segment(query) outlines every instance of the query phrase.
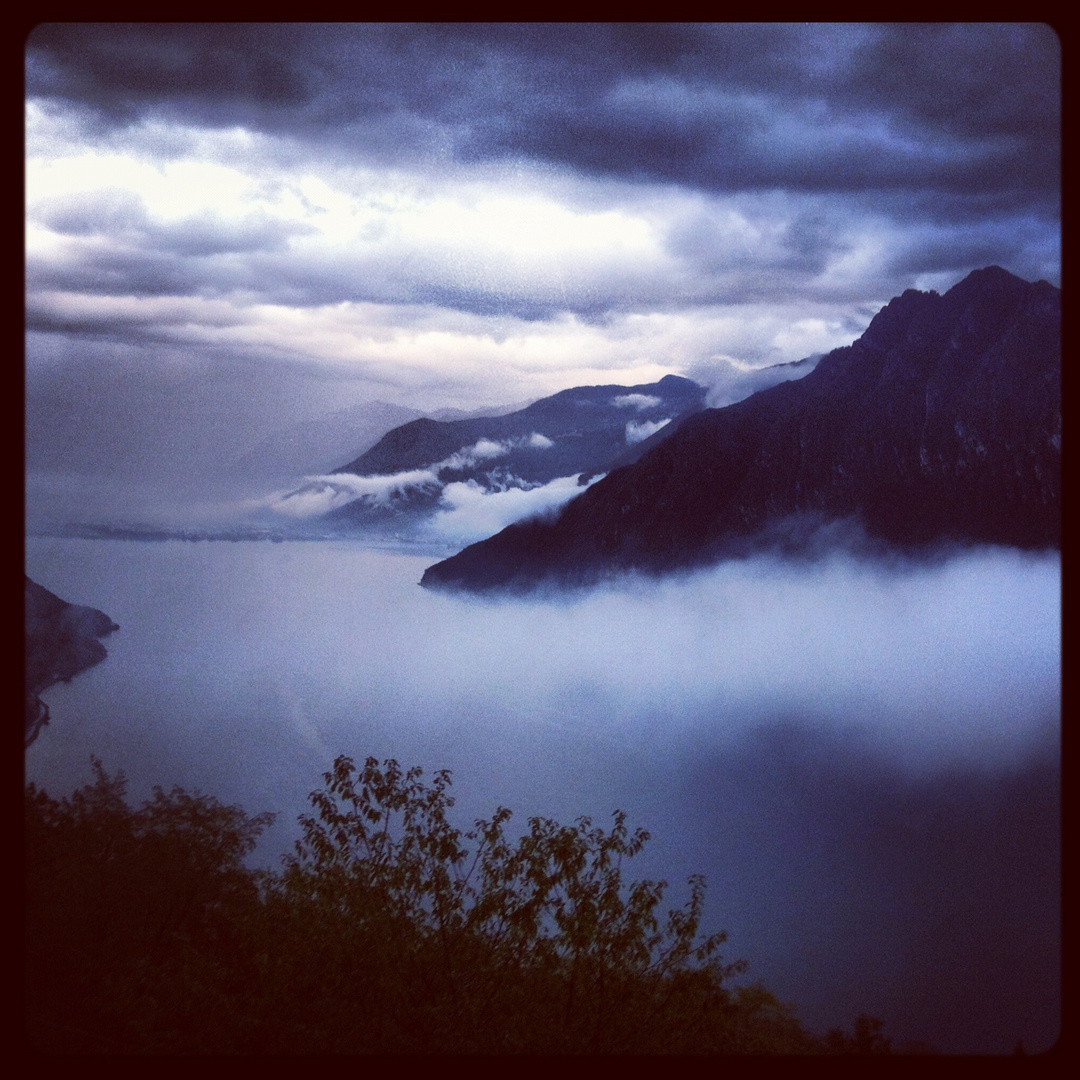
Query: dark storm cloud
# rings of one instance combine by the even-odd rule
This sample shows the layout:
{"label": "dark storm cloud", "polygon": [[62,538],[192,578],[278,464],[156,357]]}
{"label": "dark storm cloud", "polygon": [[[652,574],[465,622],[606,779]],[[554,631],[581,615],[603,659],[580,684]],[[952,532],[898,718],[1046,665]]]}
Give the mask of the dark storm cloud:
{"label": "dark storm cloud", "polygon": [[40,25],[27,44],[27,320],[32,329],[151,347],[184,343],[194,351],[238,345],[311,365],[352,364],[372,379],[377,396],[423,408],[493,403],[540,396],[579,382],[635,382],[710,365],[793,361],[851,342],[882,304],[908,287],[946,289],[973,269],[995,263],[1026,278],[1059,281],[1060,48],[1053,30],[1041,25],[195,24]]}
{"label": "dark storm cloud", "polygon": [[302,56],[303,31],[275,24],[55,24],[38,27],[28,41],[28,88],[32,94],[66,99],[100,113],[108,123],[126,123],[137,119],[145,110],[157,108],[220,120],[256,110],[295,109],[311,97],[311,66]]}
{"label": "dark storm cloud", "polygon": [[[716,192],[778,187],[803,191],[996,191],[1016,205],[1037,201],[1052,211],[1058,186],[1060,53],[1055,32],[1042,25],[817,26],[509,25],[426,26],[156,25],[142,26],[41,26],[29,41],[28,87],[33,96],[62,99],[95,113],[104,124],[126,124],[151,114],[221,126],[238,123],[315,142],[342,142],[361,157],[372,151],[351,140],[364,132],[397,133],[412,151],[473,161],[524,156],[603,176],[683,184]],[[390,149],[387,140],[375,138],[376,156]]]}
{"label": "dark storm cloud", "polygon": [[1060,119],[1060,44],[1053,29],[1043,24],[988,24],[900,25],[879,28],[870,47],[854,55],[846,83],[852,95],[881,106],[889,105],[913,124],[928,122],[943,131],[978,137],[1002,136],[1049,143],[1056,141]]}

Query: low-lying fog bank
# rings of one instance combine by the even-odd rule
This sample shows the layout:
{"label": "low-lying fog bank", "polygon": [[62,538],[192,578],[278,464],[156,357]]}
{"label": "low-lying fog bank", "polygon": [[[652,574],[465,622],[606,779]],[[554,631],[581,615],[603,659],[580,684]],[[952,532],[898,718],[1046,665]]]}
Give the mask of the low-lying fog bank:
{"label": "low-lying fog bank", "polygon": [[1060,557],[986,548],[919,565],[870,563],[839,554],[807,565],[757,558],[662,582],[636,581],[558,600],[490,601],[434,594],[416,584],[429,559],[337,543],[148,543],[34,538],[28,541],[27,572],[66,601],[98,607],[120,624],[104,664],[47,693],[54,719],[26,756],[27,777],[57,795],[90,778],[89,754],[126,773],[134,799],[175,783],[281,816],[258,853],[270,863],[296,836],[295,819],[335,754],[390,756],[428,769],[451,768],[463,822],[507,804],[522,824],[530,814],[606,821],[617,806],[654,836],[629,873],[672,880],[671,900],[681,903],[685,876],[699,870],[709,878],[708,928],[730,930],[729,956],[749,959],[750,970],[813,1026],[849,1025],[858,1011],[882,1016],[895,1042],[919,1038],[947,1051],[1040,1049],[1058,1034],[1059,894]]}

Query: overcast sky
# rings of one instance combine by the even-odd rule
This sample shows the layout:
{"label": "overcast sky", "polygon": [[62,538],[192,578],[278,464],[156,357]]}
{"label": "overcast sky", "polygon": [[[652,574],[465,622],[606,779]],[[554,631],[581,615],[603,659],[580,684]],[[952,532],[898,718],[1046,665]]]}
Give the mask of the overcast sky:
{"label": "overcast sky", "polygon": [[1060,45],[1045,25],[884,26],[175,25],[39,26],[26,50],[28,468],[116,468],[126,454],[174,457],[242,442],[281,424],[372,399],[424,409],[520,402],[578,384],[650,382],[671,371],[707,381],[728,362],[753,366],[796,360],[854,340],[880,305],[907,287],[946,289],[974,268],[997,263],[1025,278],[1060,282]]}

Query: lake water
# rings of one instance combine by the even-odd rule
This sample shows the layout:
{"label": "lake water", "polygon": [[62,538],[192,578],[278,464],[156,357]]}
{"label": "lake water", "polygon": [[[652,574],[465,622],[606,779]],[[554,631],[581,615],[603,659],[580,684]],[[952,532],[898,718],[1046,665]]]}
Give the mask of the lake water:
{"label": "lake water", "polygon": [[1050,1044],[1059,1029],[1060,559],[989,548],[920,567],[871,565],[840,556],[807,566],[752,560],[658,584],[638,580],[570,599],[496,602],[434,594],[416,585],[432,557],[344,542],[133,542],[28,538],[27,573],[67,601],[98,607],[120,624],[102,664],[45,693],[53,718],[26,755],[26,777],[58,795],[91,778],[90,755],[125,773],[134,799],[175,784],[280,816],[258,851],[271,864],[298,834],[294,820],[336,755],[395,757],[404,765],[451,769],[462,824],[506,804],[522,824],[533,813],[570,821],[583,813],[606,825],[617,807],[654,836],[629,872],[671,880],[670,900],[682,903],[686,875],[703,871],[709,880],[708,928],[730,931],[729,951],[816,1028],[851,1024],[858,1011],[881,1016],[894,1040],[926,1039],[942,1050],[1008,1052],[1020,1037],[1030,1051]]}

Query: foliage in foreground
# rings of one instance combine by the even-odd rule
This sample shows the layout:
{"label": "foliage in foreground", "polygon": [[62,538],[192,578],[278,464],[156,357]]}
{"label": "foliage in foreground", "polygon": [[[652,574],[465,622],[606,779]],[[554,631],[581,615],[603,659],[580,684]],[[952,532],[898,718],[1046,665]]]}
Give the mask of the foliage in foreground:
{"label": "foliage in foreground", "polygon": [[160,791],[137,811],[126,806],[123,775],[110,778],[95,760],[96,782],[59,801],[30,785],[26,792],[27,862],[27,1031],[38,1049],[54,1052],[798,1053],[849,1050],[837,1032],[831,1045],[815,1040],[764,987],[725,985],[746,965],[720,961],[725,934],[699,935],[705,881],[693,876],[686,906],[661,913],[665,882],[622,882],[622,861],[639,853],[649,834],[628,830],[621,812],[608,832],[582,817],[572,827],[535,817],[516,841],[506,835],[510,812],[502,808],[464,833],[450,822],[449,772],[425,785],[420,771],[369,758],[361,770],[342,756],[311,798],[315,814],[300,817],[303,834],[279,874],[248,870],[243,863],[273,816],[251,817],[210,797]]}

